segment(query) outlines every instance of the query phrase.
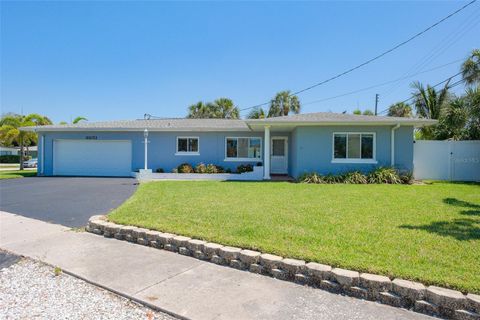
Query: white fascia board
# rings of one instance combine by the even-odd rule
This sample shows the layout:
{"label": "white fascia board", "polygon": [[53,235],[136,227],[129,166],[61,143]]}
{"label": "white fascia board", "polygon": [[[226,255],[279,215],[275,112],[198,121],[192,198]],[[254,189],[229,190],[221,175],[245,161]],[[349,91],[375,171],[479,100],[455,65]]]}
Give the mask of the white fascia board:
{"label": "white fascia board", "polygon": [[[84,127],[80,128],[52,128],[30,127],[24,127],[19,129],[23,131],[38,132],[99,132],[143,132],[145,128],[88,128]],[[149,132],[222,132],[226,131],[237,132],[249,132],[252,130],[248,128],[147,128]]]}
{"label": "white fascia board", "polygon": [[437,120],[432,120],[428,119],[428,120],[397,121],[392,120],[392,121],[361,122],[357,121],[353,122],[337,121],[284,121],[246,122],[251,128],[258,127],[263,127],[266,125],[270,125],[273,129],[275,125],[296,127],[297,126],[390,126],[399,124],[405,126],[411,126],[420,127],[432,125],[439,123]]}

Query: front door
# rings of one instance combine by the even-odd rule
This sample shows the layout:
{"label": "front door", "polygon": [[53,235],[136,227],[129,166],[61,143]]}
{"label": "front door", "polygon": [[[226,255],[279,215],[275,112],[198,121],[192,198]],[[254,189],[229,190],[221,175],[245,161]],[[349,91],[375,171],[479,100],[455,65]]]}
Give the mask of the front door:
{"label": "front door", "polygon": [[272,174],[288,174],[288,137],[272,137],[271,142],[271,161],[270,170]]}

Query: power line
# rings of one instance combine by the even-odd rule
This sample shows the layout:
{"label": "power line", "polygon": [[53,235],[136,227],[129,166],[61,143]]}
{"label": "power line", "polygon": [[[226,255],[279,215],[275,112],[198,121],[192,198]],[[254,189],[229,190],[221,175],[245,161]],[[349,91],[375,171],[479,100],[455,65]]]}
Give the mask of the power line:
{"label": "power line", "polygon": [[459,62],[465,60],[462,58],[433,68],[425,70],[412,74],[392,80],[366,87],[352,91],[337,95],[325,98],[304,103],[302,103],[302,106],[313,104],[317,103],[331,100],[342,97],[361,92],[366,91],[383,86],[394,83],[411,78],[415,76],[433,71]]}
{"label": "power line", "polygon": [[[405,45],[415,39],[419,37],[430,30],[436,27],[453,16],[462,11],[477,1],[478,0],[473,0],[446,16],[440,20],[421,31],[404,41],[387,50],[376,56],[358,65],[336,75],[320,82],[305,88],[292,93],[289,95],[296,95],[312,89],[319,86],[332,81],[340,77],[350,73],[370,63],[379,59],[397,49]],[[240,109],[240,111],[251,109],[262,106],[267,105],[270,101],[255,105],[251,107]]]}
{"label": "power line", "polygon": [[[414,71],[425,67],[444,53],[445,51],[456,43],[480,22],[480,15],[479,17],[480,7],[469,16],[465,19],[461,23],[458,28],[452,31],[449,35],[445,37],[427,54],[414,65],[406,72],[405,76],[409,75],[410,73]],[[382,94],[384,98],[391,95],[395,91],[400,87],[392,85],[387,90],[387,92]]]}
{"label": "power line", "polygon": [[[455,77],[461,74],[463,72],[458,72],[458,73],[452,76],[451,76],[444,80],[432,86],[432,88],[435,88],[442,84],[447,82],[454,78]],[[448,88],[452,88],[464,82],[466,80],[462,79],[448,86]],[[412,96],[398,103],[405,103],[415,98],[417,96],[413,95]],[[383,110],[378,113],[379,115],[388,111],[390,109],[388,108]]]}

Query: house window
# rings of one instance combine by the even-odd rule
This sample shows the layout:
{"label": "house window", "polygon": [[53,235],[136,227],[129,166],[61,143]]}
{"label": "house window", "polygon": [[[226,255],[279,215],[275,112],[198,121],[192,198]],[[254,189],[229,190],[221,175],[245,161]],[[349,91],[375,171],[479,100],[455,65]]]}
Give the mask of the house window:
{"label": "house window", "polygon": [[177,137],[177,146],[176,155],[199,155],[199,138],[197,137]]}
{"label": "house window", "polygon": [[234,161],[251,160],[261,159],[261,139],[256,137],[226,137],[226,159]]}
{"label": "house window", "polygon": [[355,162],[360,163],[364,162],[369,163],[375,162],[375,133],[334,133],[333,138],[333,158],[332,162]]}

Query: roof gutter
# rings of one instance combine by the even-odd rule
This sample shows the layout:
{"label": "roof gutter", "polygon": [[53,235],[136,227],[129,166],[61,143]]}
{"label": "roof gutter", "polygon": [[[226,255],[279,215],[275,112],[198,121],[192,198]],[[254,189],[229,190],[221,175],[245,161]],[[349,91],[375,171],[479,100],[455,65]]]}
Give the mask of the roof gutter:
{"label": "roof gutter", "polygon": [[358,121],[267,121],[251,121],[246,120],[247,125],[252,128],[253,127],[262,127],[267,124],[271,125],[294,126],[333,126],[337,125],[360,126],[381,126],[402,125],[407,126],[422,127],[436,124],[438,121],[428,119],[430,120],[407,120],[400,123],[396,121],[370,121],[366,122]]}
{"label": "roof gutter", "polygon": [[395,163],[395,132],[399,127],[400,129],[400,124],[397,123],[393,128],[392,126],[391,133],[391,167],[394,167]]}

